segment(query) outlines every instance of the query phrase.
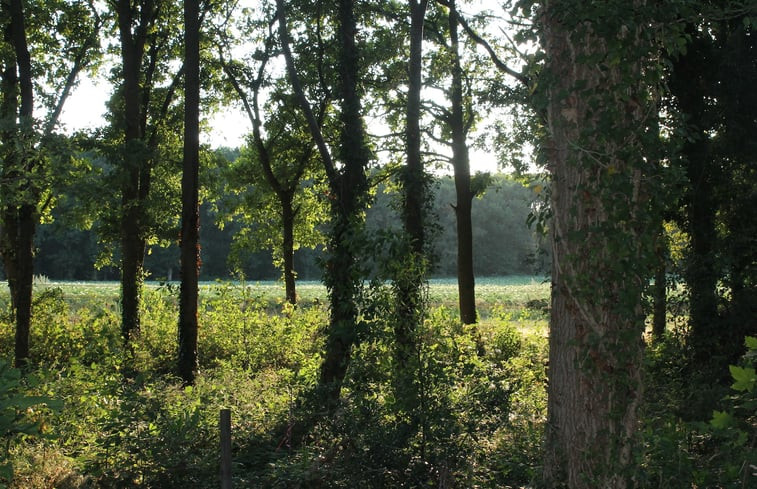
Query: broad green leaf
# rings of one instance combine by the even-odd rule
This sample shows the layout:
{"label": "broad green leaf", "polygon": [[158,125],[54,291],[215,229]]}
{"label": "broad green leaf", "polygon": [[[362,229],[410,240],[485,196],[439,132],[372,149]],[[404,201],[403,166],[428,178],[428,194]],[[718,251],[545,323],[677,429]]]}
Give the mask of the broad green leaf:
{"label": "broad green leaf", "polygon": [[755,373],[755,369],[750,367],[742,367],[731,365],[729,368],[734,381],[732,388],[738,391],[752,391],[757,380],[757,373]]}
{"label": "broad green leaf", "polygon": [[748,349],[751,350],[757,350],[757,337],[747,336],[745,340],[745,344]]}
{"label": "broad green leaf", "polygon": [[735,419],[730,413],[714,410],[712,418],[710,422],[711,426],[718,429],[725,429],[735,424]]}

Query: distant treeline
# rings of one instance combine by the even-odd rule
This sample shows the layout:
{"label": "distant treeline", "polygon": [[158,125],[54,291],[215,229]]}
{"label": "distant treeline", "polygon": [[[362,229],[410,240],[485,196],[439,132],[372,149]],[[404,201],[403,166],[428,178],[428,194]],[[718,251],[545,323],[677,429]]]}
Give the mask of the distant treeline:
{"label": "distant treeline", "polygon": [[[478,276],[495,276],[547,272],[548,256],[539,235],[526,224],[534,199],[533,191],[519,182],[498,174],[482,196],[474,201],[473,209],[475,272]],[[66,223],[65,208],[54,211],[51,222],[41,225],[37,234],[35,273],[53,280],[117,280],[120,272],[113,266],[95,266],[102,251],[95,231],[78,229]],[[241,226],[233,221],[219,228],[220,219],[209,204],[203,204],[201,210],[202,280],[227,279],[241,274],[249,280],[270,280],[279,278],[281,272],[274,266],[270,251],[238,250],[232,254],[234,236]],[[454,181],[449,177],[438,177],[434,183],[435,196],[433,207],[437,223],[434,244],[436,262],[434,276],[456,276],[456,247],[454,205],[455,200]],[[144,263],[150,280],[178,280],[179,249],[176,242],[168,246],[152,245]],[[367,215],[367,227],[373,230],[400,229],[400,222],[392,202],[397,196],[382,187],[378,191],[373,205]],[[300,279],[317,281],[321,276],[319,260],[323,250],[301,248],[295,252],[296,270]]]}

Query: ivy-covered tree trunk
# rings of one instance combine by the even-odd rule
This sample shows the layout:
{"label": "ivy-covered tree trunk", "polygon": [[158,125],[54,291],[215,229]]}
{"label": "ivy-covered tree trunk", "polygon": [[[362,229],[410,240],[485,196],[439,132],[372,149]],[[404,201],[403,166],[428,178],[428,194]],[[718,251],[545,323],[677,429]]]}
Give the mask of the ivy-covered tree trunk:
{"label": "ivy-covered tree trunk", "polygon": [[472,201],[474,196],[471,187],[470,165],[468,148],[466,140],[468,129],[465,122],[463,95],[463,73],[460,60],[458,29],[458,16],[455,1],[451,0],[449,4],[450,51],[452,58],[452,85],[450,94],[451,108],[449,124],[452,136],[452,158],[456,195],[455,211],[457,231],[457,271],[460,317],[463,324],[474,324],[477,320],[475,297],[475,279],[473,265],[473,246]]}
{"label": "ivy-covered tree trunk", "polygon": [[32,174],[36,161],[32,153],[34,95],[30,52],[27,43],[24,7],[22,0],[10,0],[2,5],[9,22],[5,27],[5,35],[12,48],[12,54],[7,52],[2,83],[2,114],[6,127],[2,132],[2,143],[4,147],[2,169],[2,213],[3,229],[0,238],[0,248],[7,276],[16,323],[14,357],[16,366],[24,366],[29,356],[29,337],[30,333],[33,285],[33,259],[34,237],[38,216],[36,208],[39,192],[34,183]]}
{"label": "ivy-covered tree trunk", "polygon": [[553,251],[551,311],[549,345],[548,415],[543,470],[543,487],[579,489],[624,489],[632,486],[633,450],[638,408],[642,396],[641,374],[643,317],[640,298],[655,259],[653,246],[655,230],[644,194],[645,151],[644,144],[645,117],[650,114],[642,67],[647,52],[639,37],[638,25],[625,24],[637,13],[635,3],[619,4],[600,10],[582,2],[566,0],[544,2],[539,18],[546,58],[542,82],[548,135],[544,145],[551,175],[551,199],[553,218],[550,224]]}
{"label": "ivy-covered tree trunk", "polygon": [[[149,183],[145,160],[146,151],[142,139],[144,135],[141,120],[141,110],[142,104],[140,82],[140,71],[144,50],[146,27],[142,22],[149,14],[143,11],[140,26],[135,36],[132,31],[135,15],[129,0],[117,0],[117,12],[121,49],[122,72],[123,122],[124,139],[123,164],[121,187],[121,214],[120,233],[122,260],[121,265],[122,321],[122,336],[127,345],[140,330],[140,306],[144,275],[143,266],[146,242],[142,223],[144,212],[142,201]],[[148,2],[143,8],[149,10],[153,2]]]}
{"label": "ivy-covered tree trunk", "polygon": [[288,77],[298,104],[302,110],[322,160],[328,178],[330,195],[331,226],[327,238],[327,255],[325,263],[324,282],[327,287],[331,308],[323,361],[321,365],[319,383],[320,401],[327,412],[332,412],[338,405],[342,384],[348,368],[352,349],[357,339],[359,312],[358,302],[365,274],[362,263],[365,254],[364,231],[364,213],[369,201],[369,185],[366,172],[371,156],[362,115],[361,98],[358,81],[360,53],[356,44],[357,25],[352,1],[339,0],[337,4],[338,70],[340,76],[339,93],[341,98],[339,156],[342,166],[337,168],[321,131],[321,127],[306,97],[294,63],[283,0],[277,0],[280,39],[287,66]]}
{"label": "ivy-covered tree trunk", "polygon": [[336,194],[332,202],[333,223],[329,243],[325,282],[329,293],[331,308],[330,324],[326,337],[326,349],[320,372],[320,385],[324,390],[326,407],[331,410],[337,406],[342,384],[350,361],[351,350],[357,338],[359,308],[357,303],[365,274],[362,268],[364,249],[362,238],[364,223],[363,215],[368,203],[368,182],[366,171],[371,156],[362,114],[361,98],[358,85],[359,77],[359,50],[356,44],[357,25],[353,9],[354,3],[349,0],[339,0],[337,7],[338,22],[340,91],[342,105],[339,155],[344,167],[335,179],[333,172],[329,170],[331,191]]}
{"label": "ivy-covered tree trunk", "polygon": [[198,284],[200,267],[199,220],[199,149],[200,81],[200,49],[199,45],[200,27],[199,0],[184,0],[184,69],[185,82],[183,167],[182,172],[182,202],[181,261],[181,280],[178,337],[178,366],[179,374],[186,386],[194,383],[198,362]]}
{"label": "ivy-covered tree trunk", "polygon": [[394,370],[392,379],[399,419],[398,423],[403,436],[410,436],[418,426],[420,398],[417,379],[420,374],[418,360],[418,329],[421,324],[425,305],[423,297],[428,265],[426,227],[429,192],[427,177],[421,152],[421,130],[422,48],[427,0],[409,0],[407,4],[410,18],[408,71],[408,88],[406,106],[405,132],[406,164],[400,175],[401,196],[402,202],[401,214],[406,246],[401,247],[399,255],[392,257],[392,278],[396,299],[394,326]]}

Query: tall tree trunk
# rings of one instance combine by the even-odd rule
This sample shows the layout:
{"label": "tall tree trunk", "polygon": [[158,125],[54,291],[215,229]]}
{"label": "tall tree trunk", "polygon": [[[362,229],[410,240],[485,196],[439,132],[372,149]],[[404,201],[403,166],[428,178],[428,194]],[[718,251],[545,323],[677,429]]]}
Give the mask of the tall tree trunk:
{"label": "tall tree trunk", "polygon": [[709,145],[706,134],[698,134],[699,140],[687,143],[684,148],[684,156],[688,162],[687,169],[690,185],[687,198],[687,229],[690,239],[690,253],[685,271],[686,284],[689,290],[691,338],[694,349],[694,362],[698,363],[723,353],[722,349],[727,332],[722,330],[718,317],[717,305],[718,301],[717,286],[719,275],[715,258],[717,234],[715,224],[716,202],[711,192],[712,184],[711,172],[713,164],[709,158]]}
{"label": "tall tree trunk", "polygon": [[11,19],[6,29],[6,39],[12,44],[14,61],[7,61],[3,79],[3,115],[11,129],[3,131],[3,142],[9,149],[4,156],[3,179],[12,179],[18,187],[5,196],[1,218],[5,223],[0,248],[5,266],[16,321],[14,361],[16,366],[24,366],[28,360],[33,286],[33,244],[38,216],[36,207],[39,191],[32,180],[35,158],[29,153],[33,151],[33,117],[34,99],[31,60],[26,37],[26,21],[22,0],[11,0],[3,5]]}
{"label": "tall tree trunk", "polygon": [[65,79],[63,87],[53,109],[48,113],[40,141],[33,119],[34,93],[31,59],[26,36],[26,21],[23,0],[9,0],[1,6],[9,22],[4,28],[4,39],[12,48],[4,61],[2,77],[2,106],[0,110],[6,126],[0,132],[0,138],[6,150],[3,158],[1,182],[12,182],[14,188],[0,188],[2,207],[0,211],[0,221],[5,229],[0,234],[0,251],[5,265],[11,292],[11,300],[16,319],[15,362],[17,366],[24,365],[29,355],[29,342],[32,308],[34,238],[39,217],[38,207],[41,194],[39,184],[33,176],[39,164],[35,154],[54,129],[69,93],[76,81],[78,74],[86,64],[86,57],[95,44],[99,24],[75,54],[72,67]]}
{"label": "tall tree trunk", "polygon": [[452,157],[456,194],[455,210],[457,231],[457,271],[460,317],[463,324],[474,324],[477,320],[475,297],[475,281],[473,265],[472,201],[474,196],[471,189],[470,164],[466,136],[468,131],[465,120],[463,102],[463,73],[460,60],[458,30],[458,16],[455,1],[450,0],[449,22],[452,60],[452,85],[450,94],[451,110],[449,123],[452,136]]}
{"label": "tall tree trunk", "polygon": [[[349,363],[352,348],[357,339],[358,316],[359,310],[357,302],[365,274],[361,268],[364,252],[359,241],[363,232],[364,222],[363,214],[368,202],[368,182],[366,170],[371,157],[367,142],[367,135],[362,116],[361,98],[358,89],[359,57],[360,53],[355,41],[357,26],[351,0],[338,0],[338,17],[340,93],[342,101],[340,144],[340,160],[345,164],[337,178],[330,179],[330,185],[337,198],[331,201],[334,221],[329,239],[330,247],[326,265],[326,284],[330,294],[331,313],[329,329],[326,336],[326,350],[320,372],[320,384],[323,389],[325,406],[331,413],[338,404],[341,388]],[[328,168],[327,173],[334,174]]]}
{"label": "tall tree trunk", "polygon": [[397,404],[408,417],[409,428],[417,424],[417,407],[419,403],[416,378],[419,373],[416,359],[417,341],[417,330],[422,320],[423,304],[423,289],[427,271],[426,234],[427,179],[421,154],[421,131],[420,127],[422,74],[422,44],[427,1],[409,0],[410,26],[410,53],[408,63],[408,86],[405,135],[406,141],[406,165],[401,175],[402,197],[403,201],[402,216],[405,235],[409,245],[401,257],[393,257],[402,263],[395,267],[393,280],[397,298],[397,317],[394,323],[395,345],[394,359],[395,367],[393,382]]}
{"label": "tall tree trunk", "polygon": [[409,0],[409,5],[411,21],[410,32],[410,55],[408,63],[408,89],[406,113],[406,126],[405,131],[407,164],[402,178],[404,203],[403,210],[403,218],[405,231],[410,241],[410,251],[422,259],[425,249],[425,230],[426,176],[421,154],[421,131],[420,126],[422,75],[422,51],[423,31],[427,1]]}
{"label": "tall tree trunk", "polygon": [[296,99],[305,116],[327,173],[331,195],[332,224],[329,233],[324,281],[328,291],[331,306],[329,327],[326,336],[325,352],[320,371],[319,390],[323,406],[330,414],[338,405],[342,384],[349,364],[351,351],[357,339],[359,307],[357,303],[365,274],[361,262],[365,253],[361,240],[364,226],[363,213],[369,201],[366,170],[371,157],[366,131],[362,117],[361,98],[358,90],[359,54],[355,40],[357,29],[352,0],[339,0],[337,5],[339,46],[338,67],[340,78],[340,94],[342,103],[339,159],[344,163],[341,169],[337,168],[323,136],[320,125],[304,93],[292,56],[283,0],[277,0],[279,31],[289,79]]}
{"label": "tall tree trunk", "polygon": [[179,324],[178,371],[185,384],[190,385],[194,383],[198,360],[198,284],[200,265],[199,226],[199,126],[200,80],[199,36],[200,27],[199,12],[199,0],[184,0],[185,48],[184,66],[185,70],[184,145],[182,184],[181,280]]}
{"label": "tall tree trunk", "polygon": [[284,269],[285,295],[287,302],[293,305],[297,303],[296,284],[296,277],[294,267],[294,223],[296,215],[296,211],[293,207],[293,196],[292,192],[279,192],[279,200],[281,207],[283,240],[282,243],[282,254]]}
{"label": "tall tree trunk", "polygon": [[[540,17],[546,59],[544,73],[548,138],[544,145],[551,175],[552,220],[550,224],[553,250],[552,293],[549,345],[548,416],[543,469],[544,487],[624,489],[632,486],[633,444],[641,395],[642,336],[644,324],[640,298],[654,259],[654,250],[645,247],[654,240],[648,234],[654,231],[641,186],[645,152],[642,143],[645,114],[652,113],[639,102],[647,99],[642,73],[639,34],[632,26],[620,38],[604,22],[627,18],[623,5],[618,13],[606,12],[607,18],[592,18],[594,11],[582,12],[582,3],[564,0],[545,2]],[[614,54],[637,53],[622,63],[611,63]],[[604,32],[612,32],[613,39],[602,38]]]}
{"label": "tall tree trunk", "polygon": [[140,330],[140,306],[143,281],[143,263],[146,244],[142,227],[143,213],[142,203],[140,199],[140,185],[143,178],[145,153],[140,109],[142,105],[140,82],[140,72],[144,48],[144,40],[142,31],[135,36],[132,32],[133,14],[130,0],[118,0],[117,9],[123,75],[124,129],[124,146],[120,234],[122,258],[121,270],[122,318],[122,336],[127,345]]}
{"label": "tall tree trunk", "polygon": [[686,140],[681,151],[688,180],[688,186],[685,198],[685,213],[683,226],[690,238],[690,246],[684,276],[689,291],[691,338],[694,349],[693,363],[699,365],[717,355],[724,332],[719,327],[717,308],[718,299],[717,292],[718,271],[715,259],[716,241],[715,215],[717,203],[712,193],[717,165],[712,159],[713,150],[708,129],[714,120],[707,97],[717,94],[714,86],[718,83],[709,71],[701,69],[717,59],[713,40],[699,34],[694,26],[689,26],[686,33],[692,37],[685,54],[678,57],[674,63],[670,81],[671,91],[675,95],[679,110],[686,119]]}

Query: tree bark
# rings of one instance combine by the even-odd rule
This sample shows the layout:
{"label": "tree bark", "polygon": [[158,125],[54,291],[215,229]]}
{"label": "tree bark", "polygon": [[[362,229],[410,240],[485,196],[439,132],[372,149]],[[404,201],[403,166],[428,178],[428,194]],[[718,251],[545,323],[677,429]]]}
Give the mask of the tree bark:
{"label": "tree bark", "polygon": [[473,264],[472,200],[474,196],[471,189],[469,153],[466,138],[468,130],[466,126],[463,102],[463,73],[460,60],[458,29],[458,16],[455,1],[451,0],[449,4],[449,22],[452,60],[452,85],[450,94],[451,108],[449,124],[452,136],[452,157],[456,194],[455,210],[457,231],[457,265],[460,317],[463,324],[474,324],[477,320],[475,297],[475,280]]}
{"label": "tree bark", "polygon": [[404,204],[403,209],[404,227],[410,241],[410,251],[422,258],[425,250],[425,231],[426,177],[421,152],[421,131],[420,126],[422,75],[422,47],[425,15],[428,1],[409,0],[409,5],[411,22],[410,29],[410,54],[408,64],[408,89],[406,113],[406,130],[405,128],[407,162],[403,176]]}
{"label": "tree bark", "polygon": [[319,381],[320,402],[327,413],[333,413],[338,405],[342,385],[349,364],[351,351],[357,339],[359,309],[357,301],[365,274],[361,264],[364,252],[361,240],[364,224],[363,213],[369,201],[366,170],[371,157],[362,115],[361,98],[358,88],[359,52],[355,40],[357,29],[352,0],[339,0],[337,4],[337,32],[339,41],[338,68],[341,83],[339,89],[342,104],[339,157],[343,164],[342,168],[337,168],[323,136],[320,126],[305,95],[292,56],[283,0],[277,0],[280,39],[286,62],[288,76],[298,103],[305,117],[328,176],[331,204],[332,224],[329,232],[324,277],[331,306],[329,327],[326,336],[324,357],[321,365]]}
{"label": "tree bark", "polygon": [[6,40],[10,41],[13,51],[13,60],[6,62],[3,79],[3,116],[12,127],[2,132],[3,142],[9,149],[4,156],[2,179],[14,183],[18,187],[5,196],[2,212],[3,228],[0,246],[7,276],[16,323],[14,357],[16,367],[23,367],[28,362],[33,285],[33,244],[38,217],[36,208],[39,192],[31,177],[36,161],[28,152],[33,151],[33,118],[34,98],[31,59],[27,43],[25,15],[22,0],[11,0],[3,5],[7,9],[10,21],[6,28]]}
{"label": "tree bark", "polygon": [[199,139],[200,91],[200,52],[199,41],[200,33],[199,0],[184,0],[185,45],[184,69],[185,83],[183,168],[182,175],[182,211],[181,252],[181,279],[178,346],[178,366],[179,374],[186,385],[193,385],[198,365],[198,285],[200,266],[199,224]]}
{"label": "tree bark", "polygon": [[656,242],[657,261],[655,269],[653,295],[653,322],[652,335],[655,340],[662,339],[666,331],[667,319],[667,271],[668,251],[667,242],[664,230],[661,225]]}
{"label": "tree bark", "polygon": [[717,234],[715,226],[716,203],[711,193],[712,183],[707,136],[700,133],[695,141],[684,144],[684,156],[688,162],[687,169],[690,186],[687,197],[687,228],[690,239],[690,254],[685,271],[686,280],[689,290],[691,337],[695,352],[694,362],[709,360],[713,354],[723,353],[712,349],[722,346],[723,333],[719,326],[717,307],[718,299],[717,290],[718,274],[715,257]]}
{"label": "tree bark", "polygon": [[140,111],[142,100],[139,80],[145,41],[140,32],[135,36],[132,31],[133,13],[130,0],[118,0],[117,13],[121,47],[124,113],[124,146],[120,235],[122,252],[121,275],[122,311],[122,334],[125,344],[129,344],[131,339],[140,332],[140,305],[143,280],[143,264],[145,248],[145,242],[141,223],[143,211],[139,197],[144,152],[141,140],[143,135]]}
{"label": "tree bark", "polygon": [[359,52],[355,40],[357,29],[352,0],[338,0],[338,20],[340,92],[342,103],[340,141],[340,160],[345,164],[337,178],[330,181],[330,186],[335,195],[331,205],[334,221],[329,239],[329,255],[326,262],[326,284],[329,291],[331,308],[330,325],[326,337],[326,349],[320,372],[320,385],[323,390],[323,404],[331,414],[337,406],[353,347],[356,342],[359,310],[357,302],[365,273],[361,268],[362,253],[360,239],[364,225],[363,213],[368,204],[368,183],[366,171],[371,155],[367,143],[367,136],[362,116],[361,96],[358,90]]}
{"label": "tree bark", "polygon": [[282,241],[282,254],[284,270],[285,293],[286,301],[293,305],[297,303],[296,284],[296,276],[294,268],[294,228],[296,212],[293,206],[293,196],[291,192],[280,192],[278,194],[281,207],[283,240]]}
{"label": "tree bark", "polygon": [[[632,486],[633,451],[638,409],[642,393],[641,376],[643,317],[641,309],[641,293],[650,273],[655,251],[647,246],[654,241],[648,233],[656,231],[648,212],[642,184],[645,151],[642,141],[645,114],[653,113],[639,101],[647,100],[642,72],[643,50],[634,27],[626,27],[625,37],[606,39],[600,33],[617,31],[602,24],[610,19],[623,19],[625,14],[605,12],[607,18],[591,18],[592,12],[582,15],[580,2],[552,1],[544,3],[540,16],[545,54],[546,116],[548,135],[545,145],[551,177],[552,220],[550,224],[553,253],[549,359],[548,412],[543,472],[544,487],[625,489]],[[615,52],[637,55],[617,65],[611,62]]]}

